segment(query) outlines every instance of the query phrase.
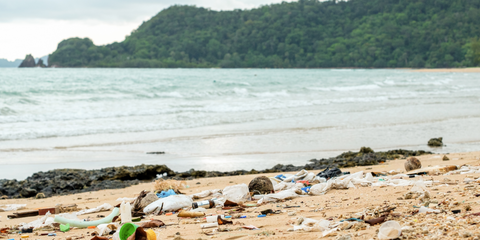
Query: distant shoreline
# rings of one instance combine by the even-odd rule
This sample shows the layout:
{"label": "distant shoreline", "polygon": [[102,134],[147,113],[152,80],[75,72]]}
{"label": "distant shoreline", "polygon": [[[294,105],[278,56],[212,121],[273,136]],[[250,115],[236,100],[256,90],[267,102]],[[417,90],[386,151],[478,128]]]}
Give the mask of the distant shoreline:
{"label": "distant shoreline", "polygon": [[447,68],[429,69],[412,69],[413,72],[446,72],[450,73],[454,72],[463,73],[480,73],[480,67],[475,67],[477,68]]}
{"label": "distant shoreline", "polygon": [[[458,73],[480,73],[480,67],[466,68],[422,68],[418,69],[410,68],[367,68],[345,67],[339,68],[215,68],[218,69],[272,69],[276,70],[293,69],[316,70],[320,69],[322,70],[326,70],[330,69],[335,70],[343,70],[341,69],[348,70],[404,70],[414,72],[429,72]],[[194,68],[141,68],[137,67],[133,68],[127,67],[121,68],[123,67],[46,67],[49,68],[74,69],[213,69],[211,68],[204,68],[200,67]],[[15,68],[19,67],[1,67],[0,65],[0,69]]]}

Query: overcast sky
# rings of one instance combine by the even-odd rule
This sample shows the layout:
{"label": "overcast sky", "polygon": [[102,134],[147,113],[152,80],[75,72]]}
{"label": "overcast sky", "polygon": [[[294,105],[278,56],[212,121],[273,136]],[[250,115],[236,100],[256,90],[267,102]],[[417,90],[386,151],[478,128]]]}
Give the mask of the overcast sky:
{"label": "overcast sky", "polygon": [[193,5],[210,8],[215,10],[249,9],[263,5],[285,1],[296,1],[294,0],[134,0],[40,0],[0,0],[0,58],[6,58],[10,60],[23,59],[26,54],[31,54],[35,57],[41,57],[53,52],[60,41],[72,37],[89,37],[98,45],[121,41],[133,30],[137,28],[142,22],[148,20],[163,9],[175,4],[188,5]]}

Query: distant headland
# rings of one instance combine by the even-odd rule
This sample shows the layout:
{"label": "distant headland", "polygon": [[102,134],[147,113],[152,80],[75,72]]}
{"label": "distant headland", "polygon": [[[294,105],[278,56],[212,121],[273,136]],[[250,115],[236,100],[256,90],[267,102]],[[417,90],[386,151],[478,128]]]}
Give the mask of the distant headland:
{"label": "distant headland", "polygon": [[474,1],[453,0],[447,1],[428,0],[423,2],[413,1],[360,0],[336,1],[298,0],[299,1],[268,5],[249,10],[218,11],[192,6],[172,6],[160,12],[155,16],[142,24],[121,42],[98,46],[87,38],[70,38],[59,43],[57,49],[49,57],[50,66],[63,67],[115,67],[138,68],[458,68],[480,66],[480,29],[478,25],[480,13],[480,5]]}

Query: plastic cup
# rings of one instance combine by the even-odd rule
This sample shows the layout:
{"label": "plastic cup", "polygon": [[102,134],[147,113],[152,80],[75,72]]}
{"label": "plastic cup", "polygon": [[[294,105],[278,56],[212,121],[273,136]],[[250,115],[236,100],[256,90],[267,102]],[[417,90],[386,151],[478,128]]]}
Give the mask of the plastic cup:
{"label": "plastic cup", "polygon": [[378,238],[383,240],[384,239],[394,239],[398,238],[401,234],[401,226],[398,222],[394,221],[387,221],[381,225],[380,230],[379,228]]}
{"label": "plastic cup", "polygon": [[130,223],[125,223],[120,229],[119,234],[120,240],[126,240],[135,232],[138,227],[137,225]]}

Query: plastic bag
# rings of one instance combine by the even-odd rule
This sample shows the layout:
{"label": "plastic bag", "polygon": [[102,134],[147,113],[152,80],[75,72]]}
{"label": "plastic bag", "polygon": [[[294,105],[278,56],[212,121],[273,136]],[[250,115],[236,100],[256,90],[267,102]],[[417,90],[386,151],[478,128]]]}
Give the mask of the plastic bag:
{"label": "plastic bag", "polygon": [[310,172],[310,173],[307,174],[303,179],[303,180],[311,182],[315,179],[316,175],[315,174]]}
{"label": "plastic bag", "polygon": [[191,195],[192,199],[198,199],[207,197],[213,194],[219,193],[223,192],[219,189],[215,189],[213,190],[206,190],[196,194]]}
{"label": "plastic bag", "polygon": [[163,198],[174,195],[177,195],[175,191],[172,189],[170,189],[166,191],[161,191],[161,192],[156,194],[158,198]]}
{"label": "plastic bag", "polygon": [[0,205],[0,210],[7,211],[15,211],[23,209],[28,205],[26,204],[8,204],[4,205]]}
{"label": "plastic bag", "polygon": [[317,176],[323,178],[328,179],[336,177],[341,175],[342,173],[342,171],[341,170],[337,168],[333,168],[333,169],[328,168],[323,171],[317,174]]}
{"label": "plastic bag", "polygon": [[112,209],[113,207],[113,206],[107,203],[106,203],[96,207],[97,208],[83,210],[76,213],[75,213],[78,217],[78,215],[82,215],[86,214],[95,213],[103,211],[108,211]]}
{"label": "plastic bag", "polygon": [[291,182],[292,180],[295,181],[300,180],[304,178],[308,175],[308,171],[307,171],[303,169],[301,171],[296,174],[292,176],[287,177],[282,181],[287,182]]}
{"label": "plastic bag", "polygon": [[[20,228],[24,228],[25,229],[29,228],[38,229],[43,228],[48,226],[52,226],[53,228],[53,225],[50,225],[53,223],[50,218],[51,214],[50,212],[47,212],[47,214],[40,218],[29,223],[23,223],[19,224]],[[48,219],[48,223],[47,221]]]}
{"label": "plastic bag", "polygon": [[418,213],[438,213],[442,212],[440,210],[436,210],[432,209],[422,206],[422,208],[421,206]]}
{"label": "plastic bag", "polygon": [[[146,207],[142,211],[147,214],[153,213],[156,211],[160,211],[160,208],[162,208],[162,211],[174,211],[187,207],[191,207],[193,202],[193,201],[190,196],[182,195],[175,195],[160,199],[150,204]],[[163,209],[162,207],[163,204]]]}
{"label": "plastic bag", "polygon": [[250,196],[249,195],[249,189],[247,185],[245,184],[238,184],[240,185],[229,186],[223,189],[223,195],[225,199],[238,204],[242,204],[248,200]]}
{"label": "plastic bag", "polygon": [[[296,193],[296,189],[290,189],[288,190],[282,191],[278,193],[265,195],[262,199],[261,199],[256,203],[261,204],[267,202],[275,202],[281,200],[291,199],[300,196]],[[302,191],[301,188],[300,191]]]}
{"label": "plastic bag", "polygon": [[278,191],[285,190],[289,189],[295,186],[295,184],[290,182],[280,182],[280,183],[274,186],[274,191]]}
{"label": "plastic bag", "polygon": [[327,220],[321,220],[319,221],[314,219],[308,218],[304,218],[301,225],[294,226],[294,231],[302,230],[308,232],[323,232],[329,230],[329,228],[330,222]]}
{"label": "plastic bag", "polygon": [[135,200],[137,198],[132,198],[122,197],[124,198],[119,198],[115,201],[118,201],[125,202],[123,201],[127,202],[131,202]]}

